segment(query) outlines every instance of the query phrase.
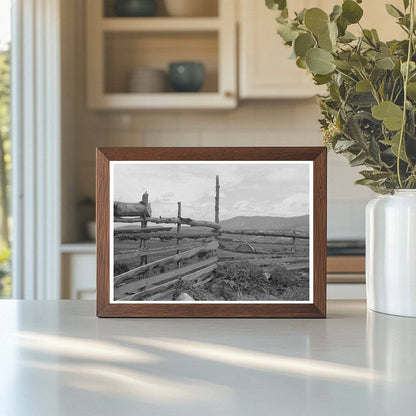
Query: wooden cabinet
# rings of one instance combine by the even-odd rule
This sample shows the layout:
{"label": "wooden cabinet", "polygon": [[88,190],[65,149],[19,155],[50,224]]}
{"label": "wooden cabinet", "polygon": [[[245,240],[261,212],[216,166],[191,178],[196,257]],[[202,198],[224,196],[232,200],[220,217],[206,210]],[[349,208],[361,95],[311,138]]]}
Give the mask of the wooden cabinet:
{"label": "wooden cabinet", "polygon": [[[186,108],[234,108],[237,103],[237,77],[236,58],[237,54],[236,37],[236,9],[234,1],[226,0],[206,0],[219,3],[217,16],[184,18],[166,16],[130,18],[116,17],[111,13],[111,1],[95,0],[87,0],[87,106],[92,109]],[[154,93],[133,93],[128,91],[127,80],[130,72],[139,68],[161,69],[167,72],[170,63],[175,61],[198,61],[204,64],[207,75],[202,91],[193,93],[175,93],[167,88],[164,92]]]}
{"label": "wooden cabinet", "polygon": [[[311,76],[296,66],[295,60],[289,59],[290,49],[282,41],[276,32],[277,27],[275,17],[279,13],[267,9],[263,1],[251,0],[239,0],[239,92],[241,98],[306,98],[315,96],[320,89],[314,85]],[[299,10],[321,2],[304,0],[293,0],[288,3],[291,10]]]}
{"label": "wooden cabinet", "polygon": [[95,243],[76,243],[74,244],[65,244],[61,245],[61,273],[62,277],[61,294],[61,299],[84,300],[95,299],[96,287],[96,268]]}
{"label": "wooden cabinet", "polygon": [[[297,67],[295,61],[289,58],[290,50],[276,33],[277,26],[275,18],[279,13],[267,9],[263,1],[251,0],[239,0],[239,94],[242,99],[257,99],[268,98],[273,99],[296,98],[308,98],[323,92],[325,88],[315,86],[310,75]],[[364,16],[361,23],[364,27],[377,29],[382,40],[387,40],[395,38],[403,38],[403,33],[390,15],[389,16],[383,4],[375,1],[368,1],[361,4],[364,9]],[[304,8],[319,7],[328,12],[332,10],[333,5],[341,2],[334,0],[291,0],[288,4],[290,12],[299,11]],[[401,0],[391,1],[401,9],[403,4]],[[356,25],[349,28],[354,33],[360,28]]]}

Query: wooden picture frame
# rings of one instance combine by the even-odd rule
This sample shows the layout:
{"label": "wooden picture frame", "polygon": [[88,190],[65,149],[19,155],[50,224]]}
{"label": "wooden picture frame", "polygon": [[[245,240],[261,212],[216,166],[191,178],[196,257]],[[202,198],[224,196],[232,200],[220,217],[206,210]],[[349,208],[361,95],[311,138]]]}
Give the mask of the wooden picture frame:
{"label": "wooden picture frame", "polygon": [[[323,147],[255,147],[157,148],[96,148],[96,166],[97,270],[97,317],[185,317],[246,318],[326,318],[326,210],[327,150]],[[123,303],[123,297],[119,303],[114,301],[115,297],[110,298],[110,294],[116,287],[110,277],[112,264],[110,249],[114,240],[113,232],[114,202],[111,198],[110,173],[110,162],[139,162],[137,163],[182,163],[239,163],[292,163],[310,162],[311,202],[309,209],[311,213],[310,229],[312,233],[310,257],[312,268],[311,298],[306,302],[223,302],[164,302],[160,301]],[[179,234],[180,224],[192,225],[189,218],[182,218],[179,210],[176,222]],[[167,222],[161,217],[157,217],[153,222]],[[295,243],[298,234],[294,233],[291,237]],[[134,222],[124,216],[123,222]],[[146,221],[142,218],[142,227]]]}

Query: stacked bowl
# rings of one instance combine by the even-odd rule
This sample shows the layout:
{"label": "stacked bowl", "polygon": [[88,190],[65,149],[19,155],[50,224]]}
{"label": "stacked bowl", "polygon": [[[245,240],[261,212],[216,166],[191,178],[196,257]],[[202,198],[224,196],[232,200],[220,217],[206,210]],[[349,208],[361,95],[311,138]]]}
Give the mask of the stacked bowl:
{"label": "stacked bowl", "polygon": [[144,68],[139,68],[134,70],[129,73],[128,82],[128,91],[134,93],[159,93],[167,91],[167,79],[166,72],[162,70],[158,69]]}

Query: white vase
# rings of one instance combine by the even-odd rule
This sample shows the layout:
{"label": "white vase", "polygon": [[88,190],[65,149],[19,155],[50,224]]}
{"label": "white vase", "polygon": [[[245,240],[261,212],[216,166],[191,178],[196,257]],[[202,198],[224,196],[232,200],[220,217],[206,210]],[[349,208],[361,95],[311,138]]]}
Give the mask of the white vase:
{"label": "white vase", "polygon": [[416,190],[397,190],[393,196],[381,196],[369,202],[366,209],[366,270],[367,302],[368,308],[377,312],[412,317],[416,317]]}

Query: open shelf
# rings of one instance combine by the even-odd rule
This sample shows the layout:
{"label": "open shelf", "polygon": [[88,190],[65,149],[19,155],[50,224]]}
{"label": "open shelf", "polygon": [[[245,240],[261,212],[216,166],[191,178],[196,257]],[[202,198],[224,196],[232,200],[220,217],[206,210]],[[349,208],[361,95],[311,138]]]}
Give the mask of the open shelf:
{"label": "open shelf", "polygon": [[174,18],[166,17],[144,18],[123,18],[116,17],[112,18],[106,18],[101,20],[100,25],[103,31],[114,31],[123,32],[127,31],[146,32],[156,32],[177,31],[181,31],[185,32],[190,31],[215,31],[219,30],[221,22],[219,18],[214,17],[196,18]]}
{"label": "open shelf", "polygon": [[[119,33],[112,32],[105,34],[104,47],[104,55],[105,63],[104,67],[105,77],[104,90],[106,94],[123,93],[131,94],[128,89],[128,78],[131,71],[140,68],[149,68],[163,70],[167,78],[169,64],[176,61],[195,61],[204,63],[206,75],[205,80],[200,92],[188,94],[190,96],[205,93],[213,93],[218,92],[218,41],[216,33],[203,33],[197,32],[187,33],[177,32],[147,33],[125,32]],[[166,90],[157,94],[174,94],[173,90],[167,83]],[[184,98],[182,93],[175,98]]]}
{"label": "open shelf", "polygon": [[216,93],[172,93],[142,94],[127,93],[123,94],[105,94],[100,98],[99,107],[105,109],[117,108],[118,109],[197,109],[228,109],[235,108],[233,97],[221,96]]}
{"label": "open shelf", "polygon": [[[109,110],[118,109],[225,109],[235,108],[237,104],[236,43],[236,30],[229,30],[232,26],[236,27],[235,4],[231,0],[214,0],[218,10],[217,16],[205,17],[167,17],[163,11],[156,17],[114,17],[114,0],[87,0],[87,99],[89,108]],[[165,71],[167,77],[169,64],[178,61],[203,62],[206,75],[201,91],[193,93],[177,93],[168,85],[156,93],[143,93],[129,92],[128,84],[129,74],[133,71],[144,68],[161,70]]]}
{"label": "open shelf", "polygon": [[[199,17],[207,16],[205,17],[218,17],[218,13],[219,9],[218,5],[220,0],[204,0],[205,13],[202,14],[204,15]],[[110,18],[116,16],[115,11],[115,6],[116,0],[103,0],[102,7],[101,16],[105,18]],[[165,4],[165,0],[159,0],[158,5],[158,9],[156,17],[168,17],[175,20],[175,16],[169,16],[168,10]],[[124,20],[133,18],[127,17],[123,17]],[[154,17],[146,17],[146,19],[154,19]],[[102,0],[94,0],[98,2]],[[194,19],[192,17],[188,19]],[[172,1],[178,1],[174,0]],[[226,1],[232,1],[228,0]]]}

